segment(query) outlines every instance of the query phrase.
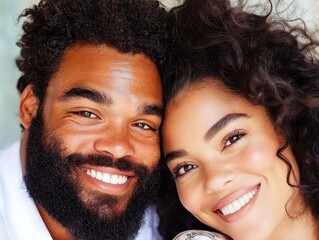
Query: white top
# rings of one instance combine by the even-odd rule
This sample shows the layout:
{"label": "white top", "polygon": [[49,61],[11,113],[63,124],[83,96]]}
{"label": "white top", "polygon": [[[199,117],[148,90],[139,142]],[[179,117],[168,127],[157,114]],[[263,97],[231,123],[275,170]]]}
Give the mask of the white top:
{"label": "white top", "polygon": [[[0,151],[0,239],[3,240],[53,240],[52,239],[32,199],[28,195],[23,181],[20,157],[20,142],[17,142],[6,149]],[[158,223],[159,219],[154,208],[149,208],[145,215],[145,224],[140,230],[136,240],[162,240],[157,230]]]}

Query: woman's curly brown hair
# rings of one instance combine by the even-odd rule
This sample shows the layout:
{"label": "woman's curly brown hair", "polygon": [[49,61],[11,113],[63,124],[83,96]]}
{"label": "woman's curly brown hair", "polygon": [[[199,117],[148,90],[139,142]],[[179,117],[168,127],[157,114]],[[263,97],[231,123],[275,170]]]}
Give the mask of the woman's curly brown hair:
{"label": "woman's curly brown hair", "polygon": [[[273,16],[273,3],[269,1],[270,10],[264,15],[245,10],[245,4],[241,1],[235,6],[226,0],[186,0],[184,5],[171,10],[169,23],[172,41],[172,52],[166,70],[164,82],[165,101],[169,102],[181,89],[208,78],[214,81],[220,81],[232,92],[247,99],[251,103],[262,106],[266,109],[277,131],[286,137],[287,144],[277,151],[277,156],[288,164],[288,171],[287,182],[292,171],[289,161],[281,155],[282,150],[289,144],[292,148],[298,163],[301,178],[298,187],[303,194],[305,202],[317,220],[319,217],[319,71],[318,56],[314,50],[318,50],[318,41],[308,33],[303,23],[302,26],[292,25],[289,21]],[[162,233],[170,238],[185,227],[185,223],[178,224],[178,219],[173,209],[178,209],[174,189],[172,194],[163,187],[163,191],[160,205],[172,207],[161,210],[163,218],[161,225]],[[176,218],[175,225],[168,225],[166,218],[173,223]],[[185,219],[190,217],[185,212]],[[191,222],[187,227],[193,227]]]}
{"label": "woman's curly brown hair", "polygon": [[165,9],[159,6],[159,2],[150,0],[42,0],[38,5],[27,9],[21,14],[20,18],[27,18],[23,25],[23,35],[17,44],[21,49],[21,56],[16,62],[19,69],[22,73],[17,85],[18,89],[21,93],[28,84],[33,84],[33,89],[41,101],[45,95],[46,88],[50,79],[59,66],[63,54],[67,48],[75,44],[105,44],[111,47],[115,48],[124,53],[143,53],[156,63],[157,67],[161,70],[166,56],[167,36],[166,21],[167,13]]}

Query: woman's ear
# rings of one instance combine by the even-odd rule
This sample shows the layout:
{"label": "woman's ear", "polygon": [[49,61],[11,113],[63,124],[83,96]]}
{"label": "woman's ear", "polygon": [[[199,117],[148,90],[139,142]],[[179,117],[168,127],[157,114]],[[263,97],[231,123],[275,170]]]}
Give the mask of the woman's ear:
{"label": "woman's ear", "polygon": [[20,101],[19,114],[20,122],[26,130],[27,129],[28,129],[31,123],[32,119],[36,116],[39,104],[38,97],[34,94],[33,87],[30,83],[23,91],[20,97]]}

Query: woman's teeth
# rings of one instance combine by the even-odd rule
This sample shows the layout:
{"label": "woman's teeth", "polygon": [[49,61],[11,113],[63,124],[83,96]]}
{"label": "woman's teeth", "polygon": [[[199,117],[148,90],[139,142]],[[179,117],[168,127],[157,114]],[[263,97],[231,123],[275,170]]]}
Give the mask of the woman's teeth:
{"label": "woman's teeth", "polygon": [[253,197],[256,193],[257,191],[256,187],[255,189],[244,195],[240,198],[220,209],[223,215],[228,216],[226,215],[232,214],[236,212],[248,203]]}

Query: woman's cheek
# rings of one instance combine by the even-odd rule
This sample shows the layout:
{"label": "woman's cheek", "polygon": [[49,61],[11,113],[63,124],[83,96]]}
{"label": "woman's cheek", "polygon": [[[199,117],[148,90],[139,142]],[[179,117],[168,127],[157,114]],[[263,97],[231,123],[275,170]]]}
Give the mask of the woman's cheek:
{"label": "woman's cheek", "polygon": [[183,184],[184,183],[180,184],[177,184],[177,190],[180,200],[182,204],[188,211],[192,212],[197,208],[197,204],[201,203],[200,202],[199,200],[201,199],[201,194],[198,190],[198,189],[191,185],[190,183],[186,184],[187,183]]}
{"label": "woman's cheek", "polygon": [[274,161],[281,161],[277,158],[276,153],[277,149],[276,149],[272,146],[264,143],[260,143],[256,142],[255,144],[252,144],[248,147],[242,153],[242,158],[241,156],[242,161],[240,163],[241,169],[242,169],[246,172],[255,174],[259,172],[261,173],[271,169],[274,167]]}

